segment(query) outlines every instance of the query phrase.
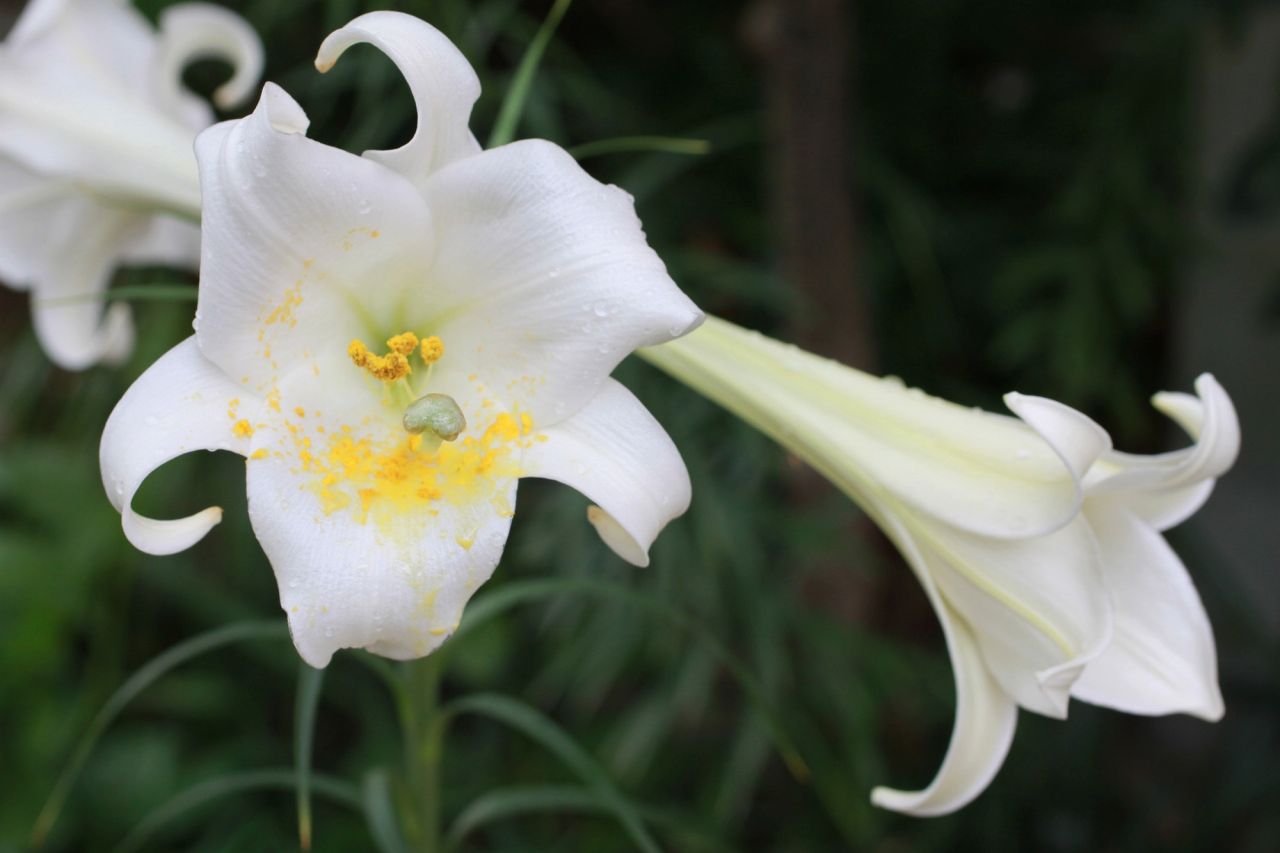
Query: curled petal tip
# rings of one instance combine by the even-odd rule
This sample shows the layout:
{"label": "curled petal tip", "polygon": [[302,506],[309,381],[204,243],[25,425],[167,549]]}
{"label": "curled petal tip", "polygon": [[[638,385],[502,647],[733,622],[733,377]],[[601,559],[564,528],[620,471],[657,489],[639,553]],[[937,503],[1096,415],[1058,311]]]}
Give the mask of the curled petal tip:
{"label": "curled petal tip", "polygon": [[647,552],[622,526],[617,520],[598,506],[592,505],[587,509],[587,518],[605,543],[620,557],[638,568],[647,568],[650,561]]}
{"label": "curled petal tip", "polygon": [[171,99],[179,86],[183,68],[192,61],[203,58],[223,59],[232,65],[232,77],[214,92],[213,101],[221,109],[229,109],[246,100],[251,94],[263,70],[264,54],[260,39],[250,25],[238,15],[213,4],[200,2],[188,2],[169,7],[160,16],[160,62]]}
{"label": "curled petal tip", "polygon": [[700,310],[694,310],[687,321],[679,332],[675,337],[682,337],[691,333],[703,325],[706,319],[705,313]]}
{"label": "curled petal tip", "polygon": [[325,38],[316,54],[315,67],[322,73],[328,70],[349,47],[361,43],[371,44],[389,57],[405,77],[417,107],[417,127],[411,141],[397,150],[365,153],[415,181],[424,180],[428,174],[460,157],[478,153],[479,147],[467,127],[470,111],[480,92],[479,79],[461,52],[440,32],[424,21],[401,12],[373,11],[357,17]]}
{"label": "curled petal tip", "polygon": [[1080,478],[1101,455],[1112,448],[1110,436],[1101,426],[1082,413],[1060,402],[1042,397],[1024,395],[1017,392],[1010,392],[1003,397],[1007,407],[1036,431],[1050,444],[1076,478]]}
{"label": "curled petal tip", "polygon": [[1222,696],[1215,686],[1214,693],[1209,703],[1204,707],[1192,712],[1196,716],[1208,722],[1215,723],[1220,721],[1225,716],[1225,705]]}
{"label": "curled petal tip", "polygon": [[265,117],[272,128],[280,133],[293,134],[305,134],[309,126],[309,119],[302,107],[283,89],[270,81],[263,85],[262,93],[255,113],[259,113]]}

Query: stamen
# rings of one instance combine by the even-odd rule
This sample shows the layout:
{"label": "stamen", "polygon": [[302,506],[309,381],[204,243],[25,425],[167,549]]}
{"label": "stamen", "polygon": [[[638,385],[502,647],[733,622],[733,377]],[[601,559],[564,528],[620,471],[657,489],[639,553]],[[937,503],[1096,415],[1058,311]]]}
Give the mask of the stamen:
{"label": "stamen", "polygon": [[356,339],[351,341],[348,348],[348,354],[354,363],[359,367],[364,368],[368,365],[372,355],[365,345],[360,340]]}
{"label": "stamen", "polygon": [[377,378],[385,382],[394,382],[408,375],[411,370],[408,360],[401,353],[394,352],[384,356],[373,358],[366,369]]}
{"label": "stamen", "polygon": [[405,430],[413,435],[428,433],[442,441],[453,441],[466,427],[465,417],[455,400],[448,395],[431,393],[413,402],[405,411],[402,422]]}
{"label": "stamen", "polygon": [[438,336],[433,335],[426,338],[421,341],[421,354],[423,359],[428,365],[433,364],[441,359],[444,353],[444,345],[442,341]]}
{"label": "stamen", "polygon": [[[376,378],[386,382],[394,382],[407,376],[411,371],[411,367],[405,354],[398,351],[391,352],[384,356],[373,355],[361,341],[353,340],[348,347],[348,353],[354,364],[364,369]],[[410,353],[416,345],[416,336],[406,332],[414,339],[414,344],[409,349]],[[398,341],[404,336],[397,336],[391,341]]]}
{"label": "stamen", "polygon": [[418,346],[419,340],[417,336],[411,331],[407,331],[392,337],[386,341],[388,349],[394,352],[407,357],[413,353]]}

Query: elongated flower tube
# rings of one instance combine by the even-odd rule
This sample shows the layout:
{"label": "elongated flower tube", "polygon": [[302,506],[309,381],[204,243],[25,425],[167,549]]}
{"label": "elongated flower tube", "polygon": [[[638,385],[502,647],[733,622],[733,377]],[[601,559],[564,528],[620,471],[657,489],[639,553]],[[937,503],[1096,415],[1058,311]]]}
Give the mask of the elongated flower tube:
{"label": "elongated flower tube", "polygon": [[1009,393],[1004,400],[1017,418],[961,407],[712,318],[686,339],[640,352],[646,359],[756,426],[820,471],[861,506],[891,538],[913,569],[941,621],[955,672],[957,712],[950,748],[934,781],[922,791],[874,790],[873,803],[922,817],[953,812],[981,793],[1000,767],[1013,737],[1017,706],[1062,719],[1071,697],[1137,714],[1189,713],[1214,722],[1223,714],[1210,624],[1186,570],[1160,533],[1194,513],[1238,454],[1239,428],[1230,399],[1209,374],[1196,380],[1197,397],[1160,393],[1153,402],[1197,440],[1188,449],[1150,457],[1114,452],[1107,432],[1082,414],[1051,400]]}
{"label": "elongated flower tube", "polygon": [[294,643],[307,663],[323,667],[337,648],[360,647],[398,660],[424,656],[455,630],[465,602],[492,573],[505,547],[520,477],[547,477],[573,486],[594,502],[587,514],[605,542],[626,560],[642,566],[661,527],[686,509],[691,495],[687,471],[672,441],[636,398],[609,376],[619,361],[639,346],[663,343],[696,327],[703,315],[677,288],[646,241],[629,195],[591,179],[564,150],[532,139],[481,152],[467,125],[480,82],[460,52],[432,26],[400,13],[378,12],[359,17],[324,40],[315,64],[326,71],[349,46],[366,41],[386,53],[404,74],[417,104],[418,131],[404,147],[356,156],[308,139],[304,112],[281,88],[267,83],[257,109],[246,119],[215,125],[196,141],[203,197],[203,246],[196,334],[158,360],[123,397],[107,423],[101,445],[102,478],[132,544],[154,555],[176,552],[196,543],[221,517],[217,507],[171,522],[146,519],[130,508],[133,495],[149,472],[176,455],[201,448],[229,450],[246,457],[250,520],[275,572]]}
{"label": "elongated flower tube", "polygon": [[0,276],[9,286],[30,290],[35,330],[50,359],[66,369],[82,369],[103,360],[118,360],[131,350],[132,330],[127,307],[117,303],[104,312],[103,297],[113,271],[119,264],[154,264],[194,268],[198,260],[200,190],[193,148],[196,133],[213,123],[210,107],[181,87],[181,70],[194,58],[223,58],[232,63],[235,75],[214,94],[219,106],[231,106],[248,95],[262,71],[262,49],[256,35],[241,18],[219,7],[195,2],[168,7],[160,18],[158,32],[124,0],[31,0],[0,49]]}

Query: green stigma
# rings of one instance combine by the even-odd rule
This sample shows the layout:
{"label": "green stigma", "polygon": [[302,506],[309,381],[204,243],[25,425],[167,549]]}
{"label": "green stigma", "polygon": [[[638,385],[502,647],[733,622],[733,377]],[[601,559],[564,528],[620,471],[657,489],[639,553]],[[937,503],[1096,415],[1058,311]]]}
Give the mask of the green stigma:
{"label": "green stigma", "polygon": [[444,441],[453,441],[466,427],[465,417],[455,400],[446,394],[430,393],[416,400],[407,407],[404,413],[402,422],[405,430],[414,435],[429,433]]}

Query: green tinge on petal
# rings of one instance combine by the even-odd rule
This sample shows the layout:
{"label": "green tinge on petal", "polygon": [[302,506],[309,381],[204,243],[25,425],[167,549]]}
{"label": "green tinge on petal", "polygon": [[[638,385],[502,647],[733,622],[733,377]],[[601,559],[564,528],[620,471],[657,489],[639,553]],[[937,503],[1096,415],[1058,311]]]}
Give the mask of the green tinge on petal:
{"label": "green tinge on petal", "polygon": [[895,379],[880,379],[709,316],[704,326],[679,340],[640,352],[644,358],[737,414],[803,458],[859,502],[865,503],[874,492],[884,489],[905,504],[957,528],[982,535],[1006,538],[1033,536],[1063,526],[1078,510],[1081,498],[1075,472],[1042,436],[1015,418],[963,407],[905,387]]}

